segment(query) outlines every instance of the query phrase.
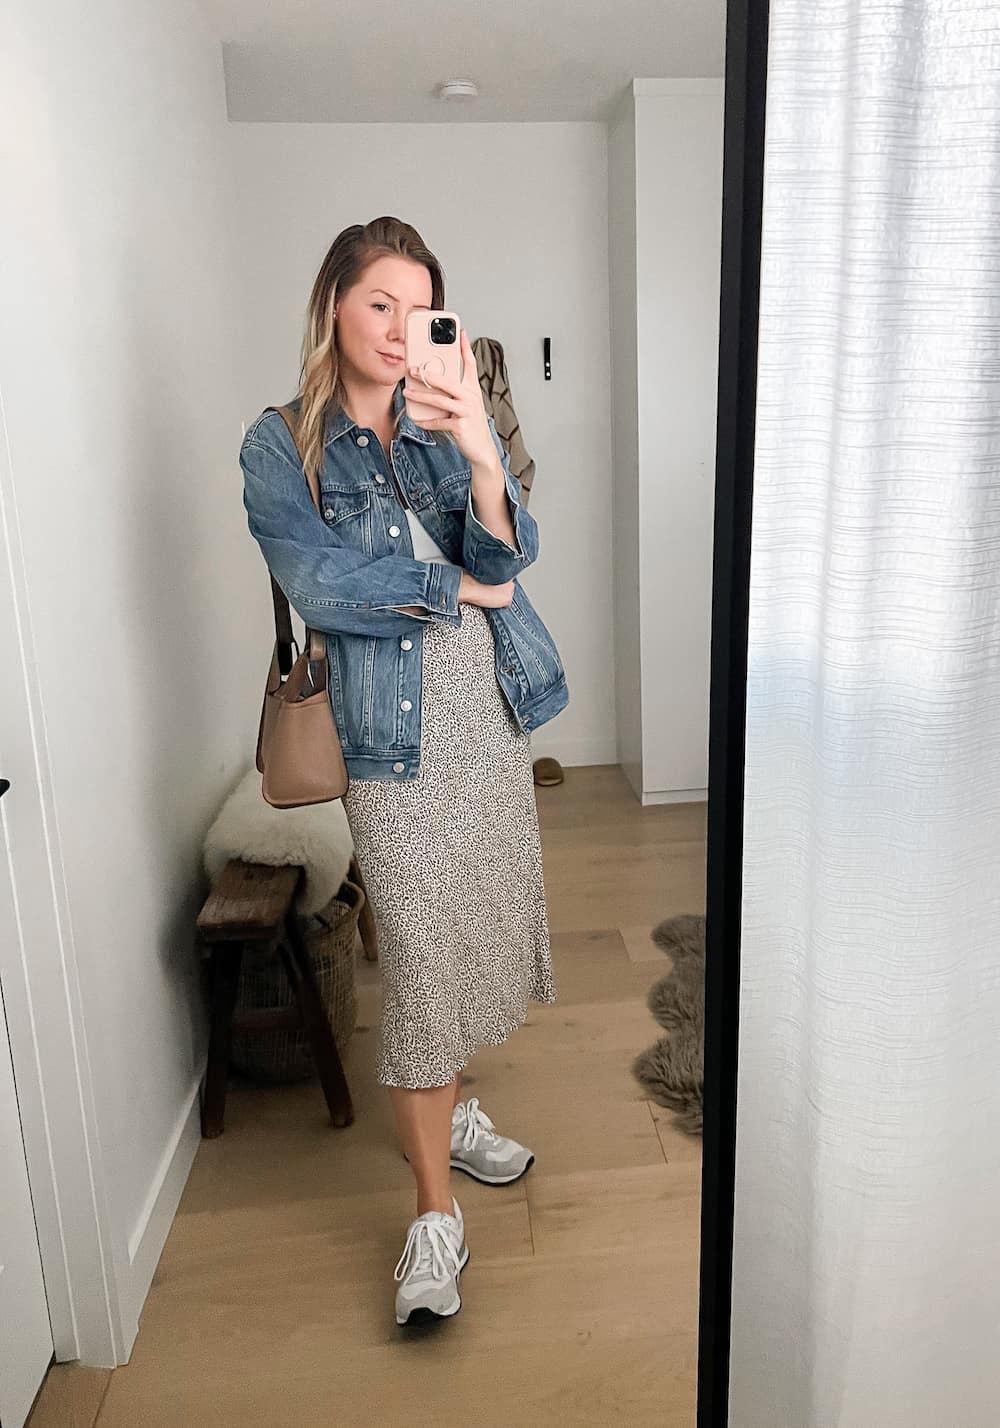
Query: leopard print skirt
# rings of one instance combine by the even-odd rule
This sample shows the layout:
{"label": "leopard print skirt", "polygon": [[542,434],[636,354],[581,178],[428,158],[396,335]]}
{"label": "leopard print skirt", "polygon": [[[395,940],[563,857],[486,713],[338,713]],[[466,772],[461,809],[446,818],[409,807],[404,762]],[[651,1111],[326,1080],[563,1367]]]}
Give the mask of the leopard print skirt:
{"label": "leopard print skirt", "polygon": [[429,1089],[449,1083],[480,1046],[501,1044],[526,1020],[529,1001],[556,1001],[529,737],[518,728],[496,678],[493,632],[481,607],[461,604],[462,626],[428,624],[424,629],[420,768],[413,780],[353,779],[343,802],[376,923],[382,983],[382,1008],[375,1076],[380,1084]]}

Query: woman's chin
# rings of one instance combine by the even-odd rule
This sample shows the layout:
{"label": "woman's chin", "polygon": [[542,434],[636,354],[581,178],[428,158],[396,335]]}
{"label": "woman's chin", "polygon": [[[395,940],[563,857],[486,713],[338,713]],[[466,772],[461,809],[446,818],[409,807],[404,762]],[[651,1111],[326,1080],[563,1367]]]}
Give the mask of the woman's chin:
{"label": "woman's chin", "polygon": [[396,370],[377,355],[374,360],[352,365],[346,374],[348,381],[358,382],[366,386],[376,386],[391,390],[395,388],[400,380],[405,377],[405,362],[401,362]]}
{"label": "woman's chin", "polygon": [[402,369],[395,374],[383,366],[381,370],[370,373],[370,379],[372,383],[391,391],[395,389],[406,372]]}

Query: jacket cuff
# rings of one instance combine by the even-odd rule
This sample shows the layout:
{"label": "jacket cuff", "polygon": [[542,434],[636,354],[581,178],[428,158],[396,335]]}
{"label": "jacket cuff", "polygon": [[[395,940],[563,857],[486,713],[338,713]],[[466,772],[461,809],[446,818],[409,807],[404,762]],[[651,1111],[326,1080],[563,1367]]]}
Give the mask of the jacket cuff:
{"label": "jacket cuff", "polygon": [[503,553],[529,565],[531,558],[525,551],[522,530],[522,515],[524,508],[519,498],[517,486],[511,473],[504,471],[508,511],[514,531],[516,544],[512,545],[484,526],[474,512],[472,485],[468,492],[466,512],[466,529],[470,542],[470,553],[474,562],[478,560],[480,549],[484,547],[491,551]]}
{"label": "jacket cuff", "polygon": [[459,589],[463,568],[455,564],[432,560],[428,565],[428,578],[426,603],[429,609],[445,615],[455,616],[460,615],[458,597]]}

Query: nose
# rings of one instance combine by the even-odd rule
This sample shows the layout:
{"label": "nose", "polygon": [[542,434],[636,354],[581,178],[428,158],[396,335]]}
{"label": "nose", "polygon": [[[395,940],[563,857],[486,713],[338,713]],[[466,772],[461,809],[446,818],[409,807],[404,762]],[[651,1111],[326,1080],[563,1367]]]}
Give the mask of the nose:
{"label": "nose", "polygon": [[405,320],[401,312],[397,310],[393,314],[388,334],[391,341],[402,344],[405,336]]}

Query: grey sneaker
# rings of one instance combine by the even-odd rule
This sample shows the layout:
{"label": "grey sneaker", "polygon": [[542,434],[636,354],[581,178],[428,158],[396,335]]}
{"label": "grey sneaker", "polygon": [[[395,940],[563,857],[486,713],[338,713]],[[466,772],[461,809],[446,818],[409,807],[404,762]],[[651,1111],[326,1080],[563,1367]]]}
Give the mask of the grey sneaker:
{"label": "grey sneaker", "polygon": [[470,1257],[464,1234],[464,1220],[458,1203],[453,1196],[454,1216],[430,1210],[410,1223],[405,1247],[394,1272],[394,1279],[400,1284],[395,1303],[397,1324],[418,1323],[452,1316],[460,1310],[459,1277]]}
{"label": "grey sneaker", "polygon": [[455,1106],[452,1117],[451,1154],[450,1164],[452,1168],[461,1170],[483,1183],[494,1185],[508,1184],[520,1178],[534,1162],[534,1154],[514,1140],[498,1134],[491,1119],[481,1111],[478,1098],[472,1096],[467,1103],[460,1102]]}

